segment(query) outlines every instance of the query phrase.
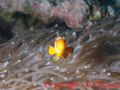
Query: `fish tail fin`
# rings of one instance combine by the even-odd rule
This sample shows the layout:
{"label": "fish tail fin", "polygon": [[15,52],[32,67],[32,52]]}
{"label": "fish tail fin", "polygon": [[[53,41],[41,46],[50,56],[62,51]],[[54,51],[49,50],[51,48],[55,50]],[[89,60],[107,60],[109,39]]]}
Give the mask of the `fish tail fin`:
{"label": "fish tail fin", "polygon": [[50,45],[48,49],[48,54],[50,55],[54,55],[56,52],[54,47]]}
{"label": "fish tail fin", "polygon": [[73,48],[71,47],[67,47],[67,51],[68,55],[69,53],[73,53]]}
{"label": "fish tail fin", "polygon": [[63,56],[63,58],[65,58],[69,55],[68,54],[73,52],[73,48],[71,47],[67,47],[65,52]]}

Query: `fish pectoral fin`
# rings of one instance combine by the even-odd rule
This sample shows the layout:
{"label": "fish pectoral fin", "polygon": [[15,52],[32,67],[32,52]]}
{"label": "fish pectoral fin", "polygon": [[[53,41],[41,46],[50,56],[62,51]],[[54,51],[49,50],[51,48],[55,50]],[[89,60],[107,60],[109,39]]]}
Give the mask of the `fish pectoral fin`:
{"label": "fish pectoral fin", "polygon": [[57,56],[54,61],[55,62],[57,62],[59,59],[59,57]]}
{"label": "fish pectoral fin", "polygon": [[54,47],[53,46],[49,46],[48,51],[49,56],[50,55],[54,55],[56,52]]}
{"label": "fish pectoral fin", "polygon": [[65,60],[64,56],[60,57],[63,59],[61,60]]}

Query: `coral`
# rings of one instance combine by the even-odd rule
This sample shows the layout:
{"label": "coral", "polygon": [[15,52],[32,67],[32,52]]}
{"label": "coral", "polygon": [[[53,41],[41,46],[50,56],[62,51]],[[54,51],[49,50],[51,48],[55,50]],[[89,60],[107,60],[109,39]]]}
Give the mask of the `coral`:
{"label": "coral", "polygon": [[60,0],[54,1],[52,2],[56,3],[55,7],[50,0],[0,0],[1,3],[0,4],[1,10],[4,12],[23,12],[23,13],[31,15],[38,18],[44,22],[44,23],[48,23],[53,21],[54,19],[55,21],[55,17],[60,19],[66,22],[69,27],[74,28],[79,28],[86,23],[86,18],[89,13],[88,9],[89,9],[88,5],[82,0],[78,1],[79,0],[69,1],[70,0],[66,1],[66,0],[62,2]]}

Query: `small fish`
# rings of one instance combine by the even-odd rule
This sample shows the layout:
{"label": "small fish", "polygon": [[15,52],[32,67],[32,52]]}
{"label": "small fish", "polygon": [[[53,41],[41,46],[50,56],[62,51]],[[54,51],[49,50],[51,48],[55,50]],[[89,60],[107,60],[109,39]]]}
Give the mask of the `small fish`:
{"label": "small fish", "polygon": [[65,39],[63,38],[65,37],[60,37],[59,32],[57,36],[57,37],[54,43],[54,48],[51,44],[48,48],[48,54],[51,55],[56,55],[56,57],[54,61],[57,62],[60,58],[64,60],[69,54],[70,53],[74,52],[73,51],[73,48],[72,47],[68,47]]}

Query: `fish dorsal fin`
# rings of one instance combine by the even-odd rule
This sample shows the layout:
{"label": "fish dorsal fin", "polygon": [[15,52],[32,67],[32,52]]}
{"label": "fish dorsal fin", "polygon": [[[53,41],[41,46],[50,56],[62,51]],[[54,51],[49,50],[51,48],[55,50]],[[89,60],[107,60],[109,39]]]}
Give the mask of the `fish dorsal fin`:
{"label": "fish dorsal fin", "polygon": [[56,34],[57,34],[57,38],[61,36],[60,35],[58,31]]}
{"label": "fish dorsal fin", "polygon": [[56,40],[61,39],[62,38],[59,33],[60,32],[55,33],[57,34],[57,36]]}

